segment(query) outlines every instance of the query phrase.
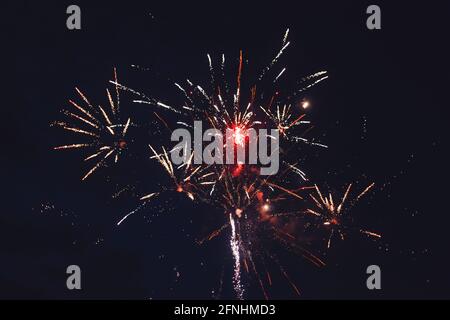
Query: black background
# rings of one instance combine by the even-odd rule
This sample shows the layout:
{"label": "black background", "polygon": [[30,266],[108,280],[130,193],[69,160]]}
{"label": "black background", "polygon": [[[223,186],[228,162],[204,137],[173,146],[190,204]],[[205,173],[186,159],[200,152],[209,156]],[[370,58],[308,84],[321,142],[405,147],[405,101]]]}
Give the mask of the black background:
{"label": "black background", "polygon": [[[121,81],[167,97],[173,93],[161,79],[183,79],[187,77],[206,82],[207,68],[206,52],[216,56],[223,52],[232,60],[242,49],[252,64],[262,67],[273,57],[288,26],[293,44],[284,60],[289,72],[300,77],[324,69],[330,72],[330,79],[306,94],[312,103],[311,116],[330,148],[306,162],[306,170],[314,178],[338,189],[354,180],[376,181],[377,189],[361,207],[362,223],[382,233],[382,241],[376,242],[357,235],[337,245],[325,254],[327,266],[319,270],[298,257],[286,257],[286,268],[301,289],[303,298],[449,298],[448,215],[446,140],[448,117],[448,22],[450,7],[441,1],[382,3],[382,30],[370,31],[365,27],[367,1],[317,2],[182,2],[76,2],[82,9],[82,31],[70,31],[66,29],[67,1],[49,2],[14,1],[2,14],[8,22],[4,31],[3,47],[8,54],[3,60],[6,69],[13,69],[2,94],[3,146],[1,154],[3,187],[0,217],[0,298],[134,298],[138,299],[211,298],[216,296],[222,272],[224,285],[221,298],[234,297],[229,284],[231,259],[226,235],[200,247],[194,240],[207,232],[205,221],[215,212],[181,198],[162,199],[144,213],[135,215],[117,229],[116,222],[139,203],[137,199],[113,200],[111,196],[119,184],[140,176],[139,192],[146,192],[161,176],[150,164],[146,172],[122,171],[123,167],[104,169],[86,183],[79,179],[88,168],[76,152],[53,152],[52,147],[65,141],[63,132],[48,125],[61,117],[59,111],[75,93],[73,87],[80,86],[93,101],[105,101],[104,91],[116,65]],[[372,263],[382,268],[382,291],[368,291],[365,285],[366,267]],[[65,267],[75,263],[82,268],[82,291],[67,291]],[[272,298],[298,298],[280,275],[269,292]],[[135,72],[130,64],[148,67],[150,72]],[[250,289],[249,298],[263,298],[258,290]]]}

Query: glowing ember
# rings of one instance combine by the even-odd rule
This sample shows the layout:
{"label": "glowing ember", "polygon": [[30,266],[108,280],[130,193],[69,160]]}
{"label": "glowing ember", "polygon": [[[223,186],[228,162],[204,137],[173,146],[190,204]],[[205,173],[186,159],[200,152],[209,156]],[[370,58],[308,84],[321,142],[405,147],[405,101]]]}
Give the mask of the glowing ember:
{"label": "glowing ember", "polygon": [[245,142],[246,133],[244,128],[239,127],[235,127],[234,130],[233,136],[235,144],[243,146]]}
{"label": "glowing ember", "polygon": [[127,144],[125,140],[120,140],[117,145],[118,145],[119,148],[122,149],[126,148]]}
{"label": "glowing ember", "polygon": [[301,105],[303,109],[306,109],[310,107],[310,105],[309,101],[305,100],[304,100]]}

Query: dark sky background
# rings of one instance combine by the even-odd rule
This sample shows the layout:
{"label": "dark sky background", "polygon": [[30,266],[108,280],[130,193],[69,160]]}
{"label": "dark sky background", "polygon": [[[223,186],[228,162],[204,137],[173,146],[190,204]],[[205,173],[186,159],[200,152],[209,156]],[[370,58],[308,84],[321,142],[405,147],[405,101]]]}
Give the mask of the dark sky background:
{"label": "dark sky background", "polygon": [[[357,233],[323,254],[323,242],[310,249],[321,253],[327,267],[316,268],[300,257],[281,253],[286,269],[302,291],[302,298],[375,299],[408,298],[450,298],[448,241],[449,226],[447,169],[448,87],[448,26],[450,6],[442,1],[382,3],[382,30],[370,31],[365,27],[367,1],[272,1],[181,3],[182,2],[131,1],[75,1],[82,9],[82,31],[69,31],[66,27],[66,9],[72,2],[13,1],[3,13],[7,22],[3,45],[10,55],[2,62],[13,71],[2,97],[3,148],[1,152],[2,174],[2,205],[0,211],[0,298],[55,299],[103,298],[138,299],[178,299],[215,298],[223,278],[222,298],[232,298],[231,271],[232,260],[226,234],[202,246],[194,242],[219,222],[211,216],[221,214],[208,207],[192,203],[181,196],[162,197],[144,211],[133,216],[117,229],[116,222],[140,202],[133,194],[115,199],[110,196],[124,185],[139,180],[134,190],[137,194],[150,190],[164,174],[148,161],[138,167],[132,154],[120,166],[102,169],[86,182],[79,181],[88,168],[79,152],[54,152],[52,147],[69,141],[63,131],[50,127],[50,123],[61,118],[60,111],[75,94],[74,87],[79,86],[94,101],[105,102],[105,89],[116,66],[121,81],[150,93],[170,98],[174,92],[166,79],[178,80],[190,77],[199,82],[208,83],[207,52],[216,57],[223,52],[232,61],[242,48],[251,65],[264,67],[277,51],[285,29],[289,26],[292,45],[283,61],[292,77],[297,78],[322,70],[328,70],[331,78],[305,94],[312,104],[310,116],[329,149],[306,159],[304,169],[314,180],[340,190],[351,181],[362,181],[360,189],[372,181],[376,182],[375,191],[357,207],[354,213],[362,225],[382,233],[382,241],[373,241]],[[298,299],[284,279],[274,270],[274,286],[268,291],[271,298]],[[382,271],[382,291],[368,291],[365,285],[366,269],[369,264],[378,264]],[[66,290],[66,266],[78,264],[82,270],[82,291]],[[122,108],[145,120],[152,112],[123,98]],[[137,137],[135,153],[147,152],[146,143],[156,142],[151,137],[142,142]],[[257,286],[249,279],[249,298],[262,298]],[[148,73],[132,69],[132,64],[149,67]]]}

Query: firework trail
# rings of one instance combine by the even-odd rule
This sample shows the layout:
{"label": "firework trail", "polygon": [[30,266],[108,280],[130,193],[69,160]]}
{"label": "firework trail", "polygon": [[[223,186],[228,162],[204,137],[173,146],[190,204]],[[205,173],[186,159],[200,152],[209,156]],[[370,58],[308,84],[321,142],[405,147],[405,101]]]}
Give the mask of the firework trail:
{"label": "firework trail", "polygon": [[234,260],[234,268],[233,281],[234,289],[237,295],[237,298],[241,300],[243,299],[244,293],[243,285],[241,283],[241,269],[240,262],[241,264],[240,249],[240,245],[238,237],[236,231],[236,223],[231,213],[229,216],[231,228],[231,235],[230,244]]}

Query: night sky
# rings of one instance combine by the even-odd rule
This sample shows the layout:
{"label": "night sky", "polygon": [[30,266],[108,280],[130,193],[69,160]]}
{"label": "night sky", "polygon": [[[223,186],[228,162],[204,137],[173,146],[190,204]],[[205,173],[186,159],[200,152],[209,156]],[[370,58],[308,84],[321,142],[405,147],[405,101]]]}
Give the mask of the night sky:
{"label": "night sky", "polygon": [[[301,299],[361,299],[450,298],[448,183],[447,134],[449,114],[448,103],[448,26],[450,6],[442,1],[381,3],[383,29],[371,31],[366,28],[366,1],[292,1],[288,3],[259,1],[183,3],[129,0],[114,3],[110,1],[58,2],[15,1],[2,13],[7,22],[3,42],[7,55],[2,62],[12,73],[2,95],[2,204],[0,212],[0,299],[205,299],[234,297],[231,281],[232,263],[228,233],[200,246],[195,242],[220,224],[221,211],[191,201],[182,195],[164,195],[118,228],[115,223],[139,204],[138,198],[166,175],[144,155],[149,155],[148,143],[158,143],[158,138],[138,133],[127,157],[116,166],[101,169],[85,182],[79,180],[89,168],[79,151],[56,152],[53,147],[75,140],[50,124],[62,116],[60,112],[76,94],[74,87],[80,87],[92,101],[106,102],[105,90],[116,66],[121,82],[147,93],[171,99],[176,92],[170,82],[187,78],[206,84],[209,80],[206,53],[216,57],[223,53],[232,61],[243,51],[251,66],[262,69],[279,49],[284,30],[289,27],[292,44],[283,61],[294,80],[321,70],[329,71],[329,79],[305,93],[312,106],[309,114],[318,136],[329,148],[303,157],[303,168],[313,180],[339,191],[350,182],[358,181],[359,190],[374,180],[376,187],[352,212],[361,225],[382,234],[382,240],[376,241],[356,233],[325,251],[320,241],[309,248],[322,257],[327,266],[319,269],[301,257],[280,251],[284,267],[301,290]],[[299,299],[274,267],[274,283],[268,292],[272,299]],[[151,121],[152,107],[134,104],[124,95],[122,108],[142,122]],[[66,7],[71,4],[80,5],[82,13],[82,31],[69,31],[66,27]],[[382,290],[369,291],[366,287],[366,267],[372,264],[380,265],[382,273]],[[72,264],[80,265],[82,272],[82,291],[66,289],[66,267]],[[263,299],[257,285],[249,279],[248,298]],[[133,185],[122,197],[111,197],[125,185]],[[138,65],[149,71],[138,70],[130,65]]]}

